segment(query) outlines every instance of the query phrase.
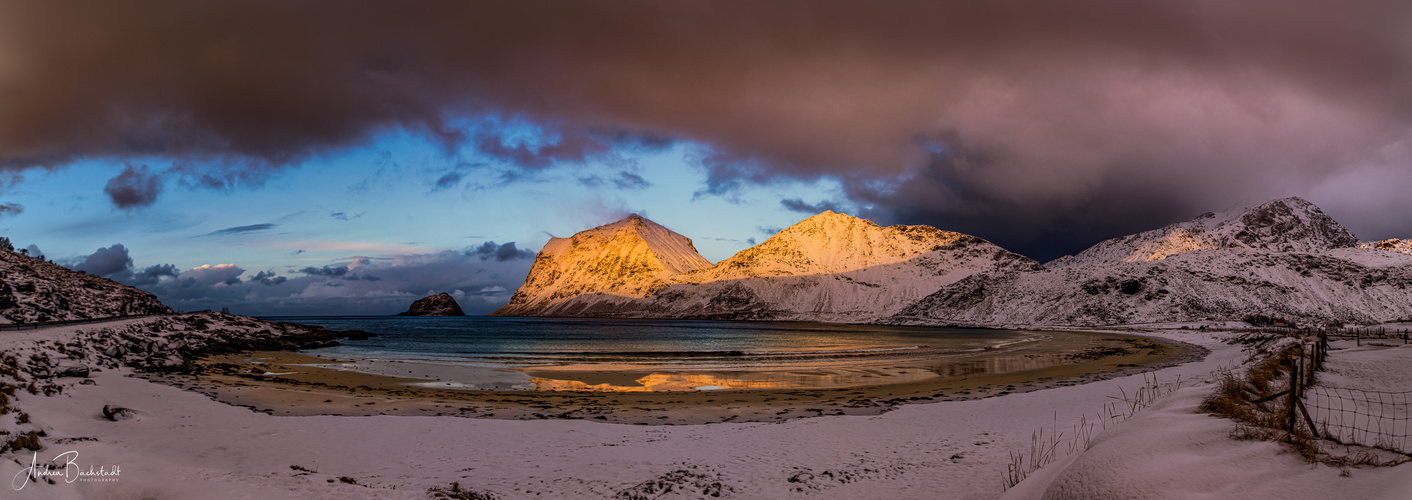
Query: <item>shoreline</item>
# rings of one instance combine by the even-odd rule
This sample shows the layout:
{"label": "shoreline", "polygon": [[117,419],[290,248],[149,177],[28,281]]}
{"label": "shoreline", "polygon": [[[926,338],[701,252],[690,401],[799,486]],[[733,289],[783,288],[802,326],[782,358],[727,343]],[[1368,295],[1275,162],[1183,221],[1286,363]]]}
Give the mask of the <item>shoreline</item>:
{"label": "shoreline", "polygon": [[[280,416],[342,415],[347,416],[390,415],[447,416],[517,420],[574,419],[641,425],[687,425],[729,422],[773,422],[828,415],[879,415],[907,403],[972,400],[1088,383],[1200,360],[1207,354],[1204,348],[1170,339],[1109,332],[1040,332],[1064,334],[1068,341],[1037,343],[1002,352],[984,353],[962,359],[930,359],[938,363],[928,367],[924,358],[875,363],[861,369],[891,382],[878,384],[864,382],[832,387],[646,391],[476,390],[455,389],[454,383],[412,377],[371,374],[323,367],[337,361],[295,352],[266,351],[208,356],[197,362],[199,375],[143,374],[142,378],[197,392],[220,402]],[[644,374],[639,371],[588,371],[525,369],[529,376],[556,376],[555,382],[576,381],[546,387],[557,388],[609,383],[622,386],[657,376],[672,379],[673,374]],[[699,378],[674,374],[688,384],[711,385],[705,381],[748,378],[752,375],[702,371]],[[1042,357],[1064,357],[1068,362],[1055,363]]]}

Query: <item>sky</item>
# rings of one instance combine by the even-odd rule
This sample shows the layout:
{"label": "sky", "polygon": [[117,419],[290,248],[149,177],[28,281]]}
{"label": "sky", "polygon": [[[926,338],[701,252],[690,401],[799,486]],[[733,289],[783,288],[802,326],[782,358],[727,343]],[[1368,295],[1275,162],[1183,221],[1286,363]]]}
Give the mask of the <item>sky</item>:
{"label": "sky", "polygon": [[827,208],[884,224],[924,224],[978,236],[1043,262],[1102,241],[1239,204],[1299,195],[1317,204],[1364,240],[1412,236],[1412,166],[1412,3],[1385,1],[1195,1],[947,2],[734,1],[480,2],[244,1],[0,2],[0,235],[57,262],[151,291],[177,310],[219,309],[254,315],[393,314],[427,293],[450,292],[469,313],[486,313],[509,299],[544,241],[639,213],[691,238],[707,260],[718,261]]}

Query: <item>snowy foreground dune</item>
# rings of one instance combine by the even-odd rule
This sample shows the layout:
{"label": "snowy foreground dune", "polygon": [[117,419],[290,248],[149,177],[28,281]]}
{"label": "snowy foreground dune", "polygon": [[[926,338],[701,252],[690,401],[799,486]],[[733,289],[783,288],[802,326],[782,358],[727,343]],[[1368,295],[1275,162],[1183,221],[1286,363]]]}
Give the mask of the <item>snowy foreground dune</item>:
{"label": "snowy foreground dune", "polygon": [[[8,426],[43,430],[43,449],[8,453],[0,464],[1,477],[22,479],[4,498],[428,498],[428,490],[452,485],[497,498],[828,498],[995,498],[1112,499],[1281,498],[1294,500],[1337,498],[1399,499],[1412,489],[1412,463],[1389,468],[1354,468],[1343,478],[1338,468],[1307,463],[1279,443],[1231,440],[1234,422],[1195,412],[1218,367],[1239,365],[1247,355],[1240,347],[1220,342],[1226,333],[1167,330],[1148,334],[1203,345],[1212,351],[1205,359],[1145,374],[977,400],[904,405],[882,415],[814,417],[775,423],[727,423],[685,426],[646,426],[597,423],[590,420],[521,421],[443,417],[380,416],[360,417],[278,417],[216,402],[200,394],[127,376],[129,368],[105,368],[87,378],[52,379],[63,391],[48,397],[17,390],[12,402],[18,410],[2,417]],[[1133,417],[1094,433],[1089,451],[1064,455],[1006,493],[1001,484],[1013,453],[1027,452],[1035,431],[1071,433],[1083,420],[1093,424],[1116,397],[1134,394],[1151,379],[1183,387]],[[1351,341],[1336,344],[1330,359],[1331,374],[1398,391],[1412,376],[1412,347],[1353,347]],[[33,456],[44,462],[67,451],[79,467],[122,471],[112,481],[22,482]],[[0,335],[0,350],[33,353],[83,337],[80,326]],[[102,325],[124,331],[142,331],[141,319]],[[104,407],[130,409],[113,420],[104,418]],[[29,424],[14,423],[21,411]]]}

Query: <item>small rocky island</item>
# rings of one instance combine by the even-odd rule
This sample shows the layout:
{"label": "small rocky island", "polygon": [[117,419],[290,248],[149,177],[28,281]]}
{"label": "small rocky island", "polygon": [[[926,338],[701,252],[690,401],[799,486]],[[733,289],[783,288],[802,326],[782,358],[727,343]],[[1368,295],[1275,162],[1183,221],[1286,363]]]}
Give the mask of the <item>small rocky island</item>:
{"label": "small rocky island", "polygon": [[400,316],[466,316],[452,296],[444,292],[415,300],[406,312],[396,314]]}

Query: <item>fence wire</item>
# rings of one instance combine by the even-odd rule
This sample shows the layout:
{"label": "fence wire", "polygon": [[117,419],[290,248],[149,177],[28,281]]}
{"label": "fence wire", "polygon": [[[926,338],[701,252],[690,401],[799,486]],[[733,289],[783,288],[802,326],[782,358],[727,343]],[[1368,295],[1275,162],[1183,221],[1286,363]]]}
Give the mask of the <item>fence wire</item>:
{"label": "fence wire", "polygon": [[1402,392],[1372,391],[1315,385],[1305,388],[1304,401],[1321,437],[1334,440],[1343,444],[1375,447],[1412,455],[1412,403],[1412,391]]}

